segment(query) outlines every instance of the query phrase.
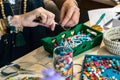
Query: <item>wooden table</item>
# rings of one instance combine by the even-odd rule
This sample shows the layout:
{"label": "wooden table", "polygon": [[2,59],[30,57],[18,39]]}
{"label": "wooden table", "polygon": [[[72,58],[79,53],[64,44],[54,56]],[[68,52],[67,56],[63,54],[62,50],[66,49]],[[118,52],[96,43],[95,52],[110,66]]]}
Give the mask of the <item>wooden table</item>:
{"label": "wooden table", "polygon": [[[35,50],[20,58],[14,61],[13,63],[25,62],[32,63],[28,65],[24,65],[28,68],[26,69],[29,69],[37,71],[41,71],[47,67],[53,68],[53,59],[48,57],[49,53],[45,51],[43,47],[40,47]],[[75,57],[73,59],[74,64],[82,64],[83,58],[84,60],[84,55],[86,54],[101,55],[114,55],[110,53],[105,49],[103,41],[100,46],[96,46],[96,47],[91,49],[87,51],[82,53]],[[81,67],[79,66],[74,66],[74,72],[77,72],[81,70]],[[77,75],[75,78],[74,76],[74,80],[79,80],[80,76],[81,75]],[[4,78],[1,74],[0,76],[0,80],[2,80]],[[87,25],[89,25],[89,22],[84,23]],[[47,66],[45,67],[41,65],[43,65]],[[120,5],[116,6],[119,7],[120,7]]]}

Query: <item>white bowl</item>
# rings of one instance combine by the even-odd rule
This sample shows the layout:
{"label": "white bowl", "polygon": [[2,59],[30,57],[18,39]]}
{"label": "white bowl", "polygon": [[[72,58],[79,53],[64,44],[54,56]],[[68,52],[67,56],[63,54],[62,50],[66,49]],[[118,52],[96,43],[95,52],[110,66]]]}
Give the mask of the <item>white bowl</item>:
{"label": "white bowl", "polygon": [[[120,40],[119,42],[120,38],[120,27],[116,27],[112,28],[106,31],[103,35],[103,41],[105,44],[106,49],[110,52],[117,55],[120,55]],[[117,40],[118,40],[118,41],[117,42]]]}

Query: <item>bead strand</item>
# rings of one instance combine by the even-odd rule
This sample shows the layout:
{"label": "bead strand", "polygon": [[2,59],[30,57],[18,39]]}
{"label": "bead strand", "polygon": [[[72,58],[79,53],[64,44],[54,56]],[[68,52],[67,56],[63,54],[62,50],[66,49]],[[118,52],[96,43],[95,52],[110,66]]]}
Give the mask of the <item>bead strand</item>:
{"label": "bead strand", "polygon": [[[0,0],[0,3],[1,11],[3,19],[6,19],[5,10],[4,9],[4,5],[2,0]],[[27,1],[28,0],[24,0],[23,14],[24,13],[26,13]]]}
{"label": "bead strand", "polygon": [[24,0],[24,13],[23,11],[24,15],[26,12],[27,4],[27,0]]}
{"label": "bead strand", "polygon": [[3,19],[6,19],[4,8],[3,2],[4,1],[0,0],[1,11]]}
{"label": "bead strand", "polygon": [[5,29],[0,19],[0,27],[1,35],[5,34],[5,32],[6,34]]}

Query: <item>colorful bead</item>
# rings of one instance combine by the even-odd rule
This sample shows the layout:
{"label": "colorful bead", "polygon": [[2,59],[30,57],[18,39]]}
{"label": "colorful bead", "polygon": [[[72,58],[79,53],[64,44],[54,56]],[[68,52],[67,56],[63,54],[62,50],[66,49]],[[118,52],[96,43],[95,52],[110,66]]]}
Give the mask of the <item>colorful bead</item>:
{"label": "colorful bead", "polygon": [[[59,45],[54,45],[55,47],[58,46],[65,46],[69,47],[74,48],[83,43],[84,42],[93,40],[92,39],[90,36],[92,35],[90,33],[86,34],[79,32],[77,34],[64,39],[64,38],[57,43]],[[54,42],[53,41],[53,43],[54,43]]]}
{"label": "colorful bead", "polygon": [[[60,52],[55,54],[57,55],[53,58],[55,58],[54,61],[55,59],[54,64],[56,72],[60,73],[60,74],[66,78],[66,80],[71,80],[73,73],[73,65],[72,56],[72,52],[68,50],[64,51],[59,51],[61,52],[57,51]],[[61,50],[62,50],[62,49],[61,48]]]}
{"label": "colorful bead", "polygon": [[88,72],[84,71],[84,73],[88,78],[90,75]]}
{"label": "colorful bead", "polygon": [[87,71],[90,72],[91,70],[91,68],[89,67],[87,67]]}
{"label": "colorful bead", "polygon": [[87,80],[85,79],[87,77],[88,79],[89,80],[120,80],[120,76],[119,78],[120,72],[120,59],[114,58],[105,58],[107,57],[103,58],[105,57],[93,56],[89,56],[85,57],[83,72],[83,74],[81,74],[87,76],[84,78],[83,76],[82,79],[83,80]]}

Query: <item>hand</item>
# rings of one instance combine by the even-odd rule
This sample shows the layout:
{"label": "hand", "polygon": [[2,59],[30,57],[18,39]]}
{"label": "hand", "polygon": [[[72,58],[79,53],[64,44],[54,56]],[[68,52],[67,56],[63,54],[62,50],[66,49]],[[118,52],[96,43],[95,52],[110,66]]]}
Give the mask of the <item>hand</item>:
{"label": "hand", "polygon": [[[11,21],[14,25],[15,26],[21,26],[19,25],[23,26],[36,27],[34,26],[42,25],[52,29],[53,31],[55,26],[55,20],[54,22],[55,15],[52,13],[48,11],[41,7],[39,8],[38,8],[32,11],[21,15],[17,15],[13,16],[13,19],[12,17]],[[34,21],[37,17],[41,17],[42,18],[38,21],[40,22],[34,22]]]}
{"label": "hand", "polygon": [[73,0],[66,0],[63,4],[62,9],[61,7],[60,18],[60,22],[61,26],[73,27],[74,26],[77,24],[78,24],[80,15],[80,10],[77,6]]}

